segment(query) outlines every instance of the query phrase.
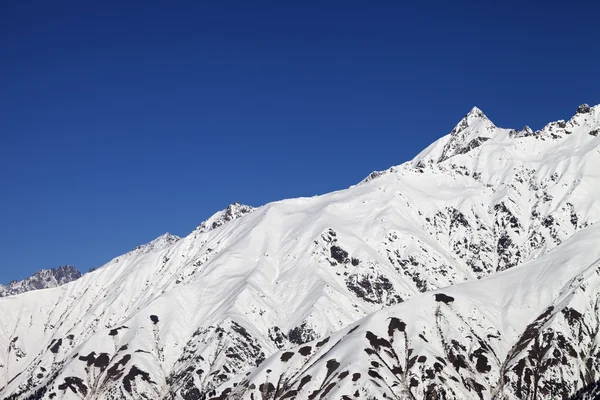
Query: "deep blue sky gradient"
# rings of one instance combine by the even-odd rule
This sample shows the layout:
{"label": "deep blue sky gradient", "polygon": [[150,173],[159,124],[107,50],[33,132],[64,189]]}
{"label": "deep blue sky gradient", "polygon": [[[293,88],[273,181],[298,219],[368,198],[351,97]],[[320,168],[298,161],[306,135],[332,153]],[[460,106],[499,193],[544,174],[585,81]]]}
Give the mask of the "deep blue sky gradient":
{"label": "deep blue sky gradient", "polygon": [[477,105],[499,126],[519,128],[526,124],[537,130],[551,120],[570,118],[580,103],[600,104],[598,3],[479,2],[462,5],[439,1],[407,6],[404,2],[252,2],[240,1],[197,2],[47,1],[2,1],[0,14],[0,282],[24,278],[36,270],[70,263],[85,271],[167,231],[184,236],[214,212],[236,201],[256,206],[284,198],[320,194],[351,186],[373,171],[400,164],[449,131],[472,106]]}

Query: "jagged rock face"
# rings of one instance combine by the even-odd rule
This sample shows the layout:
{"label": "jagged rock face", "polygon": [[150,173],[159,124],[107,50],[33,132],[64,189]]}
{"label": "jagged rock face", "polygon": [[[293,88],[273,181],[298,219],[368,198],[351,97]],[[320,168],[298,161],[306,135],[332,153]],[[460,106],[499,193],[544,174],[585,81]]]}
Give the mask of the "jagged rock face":
{"label": "jagged rock face", "polygon": [[586,104],[583,104],[578,107],[577,113],[581,113],[581,114],[585,113],[589,113],[591,112],[591,108],[590,106]]}
{"label": "jagged rock face", "polygon": [[217,228],[223,225],[228,222],[232,221],[241,217],[253,211],[254,209],[253,207],[245,205],[235,202],[227,207],[225,210],[216,213],[196,228],[197,232],[206,232]]}
{"label": "jagged rock face", "polygon": [[318,197],[286,200],[255,208],[235,203],[212,216],[184,239],[166,235],[113,260],[76,281],[53,289],[0,299],[0,398],[111,399],[135,398],[170,399],[246,398],[250,399],[313,398],[383,398],[436,398],[551,398],[570,395],[598,380],[597,365],[582,358],[596,356],[597,286],[591,263],[598,243],[594,224],[600,219],[600,141],[595,133],[600,127],[600,106],[534,132],[498,128],[475,108],[452,131],[409,162],[371,175],[355,187]]}
{"label": "jagged rock face", "polygon": [[600,396],[600,380],[594,383],[577,391],[577,392],[572,398],[572,400],[597,400]]}
{"label": "jagged rock face", "polygon": [[13,281],[4,286],[0,285],[0,297],[4,297],[18,294],[30,291],[55,287],[71,282],[81,277],[82,273],[74,267],[69,265],[47,270],[40,270],[30,277],[20,281]]}

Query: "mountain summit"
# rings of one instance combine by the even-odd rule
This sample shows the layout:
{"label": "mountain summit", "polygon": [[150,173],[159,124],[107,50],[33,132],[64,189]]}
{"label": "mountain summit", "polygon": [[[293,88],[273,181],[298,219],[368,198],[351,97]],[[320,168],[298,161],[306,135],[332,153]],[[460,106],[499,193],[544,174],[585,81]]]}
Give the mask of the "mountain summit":
{"label": "mountain summit", "polygon": [[156,245],[134,250],[68,284],[0,299],[0,399],[264,399],[545,399],[592,398],[600,382],[600,263],[600,137],[600,106],[581,108],[570,120],[553,122],[536,132],[497,127],[476,107],[451,131],[408,162],[370,175],[357,186],[320,196],[279,201],[255,208],[235,203],[211,217],[186,237],[159,239]]}
{"label": "mountain summit", "polygon": [[458,131],[460,126],[460,129],[464,129],[464,128],[472,125],[475,123],[483,121],[487,121],[491,122],[481,109],[475,106],[474,106],[457,125],[453,131],[454,132]]}

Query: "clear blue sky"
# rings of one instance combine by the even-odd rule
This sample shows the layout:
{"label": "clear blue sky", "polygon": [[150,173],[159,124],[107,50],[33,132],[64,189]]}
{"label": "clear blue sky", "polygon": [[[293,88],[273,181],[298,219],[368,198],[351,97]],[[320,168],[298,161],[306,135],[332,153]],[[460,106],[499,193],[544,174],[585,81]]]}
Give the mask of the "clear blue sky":
{"label": "clear blue sky", "polygon": [[493,2],[480,2],[464,5],[445,2],[406,6],[402,1],[278,2],[217,1],[209,2],[37,1],[3,1],[0,8],[0,282],[23,278],[39,269],[71,264],[85,271],[167,231],[184,236],[209,215],[235,201],[256,206],[288,197],[310,196],[348,187],[375,170],[400,164],[449,131],[472,106],[478,105],[498,126],[521,128],[525,123],[537,129],[550,120],[570,117],[580,103],[600,103],[598,3],[590,2]]}

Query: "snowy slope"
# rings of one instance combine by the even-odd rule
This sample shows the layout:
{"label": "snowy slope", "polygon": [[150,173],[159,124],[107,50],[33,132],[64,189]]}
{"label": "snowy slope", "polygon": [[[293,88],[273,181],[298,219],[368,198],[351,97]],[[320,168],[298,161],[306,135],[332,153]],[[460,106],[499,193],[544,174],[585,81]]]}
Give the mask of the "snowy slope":
{"label": "snowy slope", "polygon": [[[64,286],[0,299],[0,398],[114,399],[129,398],[208,398],[250,372],[258,377],[273,360],[263,361],[279,350],[323,338],[345,328],[335,337],[341,337],[351,324],[368,315],[375,321],[393,310],[424,308],[422,323],[431,333],[436,321],[428,315],[440,304],[419,293],[469,281],[473,282],[442,290],[455,297],[462,308],[446,313],[448,334],[461,338],[460,318],[465,318],[470,300],[490,335],[503,335],[492,347],[499,363],[529,323],[556,299],[554,284],[541,280],[543,294],[531,312],[519,316],[520,325],[500,324],[497,317],[527,307],[526,288],[511,294],[512,285],[504,289],[502,298],[514,305],[505,309],[491,300],[469,295],[479,290],[485,295],[496,277],[547,266],[552,254],[560,254],[568,265],[571,252],[561,249],[586,245],[584,239],[600,218],[600,138],[600,106],[583,108],[571,119],[550,124],[537,133],[496,128],[479,109],[473,109],[450,134],[440,139],[408,163],[371,175],[355,187],[317,197],[285,200],[254,208],[235,203],[204,222],[188,236],[180,239],[167,234]],[[469,398],[468,384],[446,384],[449,398]],[[492,395],[492,381],[472,374],[485,396]],[[500,392],[513,399],[510,370]],[[418,313],[402,319],[407,326],[422,324]],[[506,375],[491,360],[490,377]],[[362,352],[349,351],[347,355],[362,366]],[[574,277],[568,272],[555,272],[559,282]],[[572,393],[585,378],[567,386]],[[278,365],[279,376],[293,373]],[[441,355],[439,346],[426,350]],[[574,259],[573,268],[585,268]],[[359,340],[349,334],[348,343]],[[447,354],[439,356],[451,364]]]}
{"label": "snowy slope", "polygon": [[74,267],[68,265],[57,268],[53,268],[49,270],[44,269],[37,272],[32,276],[20,281],[11,281],[6,286],[0,285],[0,297],[8,296],[23,293],[29,291],[55,287],[62,285],[75,280],[81,277],[81,273]]}
{"label": "snowy slope", "polygon": [[275,354],[248,375],[236,378],[219,388],[214,395],[215,399],[288,398],[394,398],[404,399],[440,398],[480,399],[567,398],[577,390],[597,382],[600,377],[600,344],[598,336],[600,315],[600,226],[585,228],[557,248],[536,260],[478,281],[474,281],[423,294],[403,303],[375,313],[330,336]]}

